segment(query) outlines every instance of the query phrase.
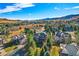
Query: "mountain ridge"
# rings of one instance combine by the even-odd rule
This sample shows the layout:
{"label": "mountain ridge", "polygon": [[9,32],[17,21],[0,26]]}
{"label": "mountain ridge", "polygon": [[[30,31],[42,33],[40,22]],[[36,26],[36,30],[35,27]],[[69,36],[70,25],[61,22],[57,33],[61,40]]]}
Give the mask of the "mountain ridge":
{"label": "mountain ridge", "polygon": [[[55,17],[55,18],[43,18],[43,19],[37,19],[37,20],[75,20],[75,19],[79,19],[79,14],[71,14],[71,15],[61,16],[61,17]],[[13,19],[8,19],[8,18],[0,18],[0,21],[27,21],[27,20],[18,20],[16,19],[16,20]],[[32,20],[32,21],[35,21],[35,20]],[[28,20],[29,21],[29,20]]]}
{"label": "mountain ridge", "polygon": [[74,14],[72,15],[68,15],[60,17],[50,18],[46,18],[40,20],[71,20],[78,19],[79,18],[79,14]]}

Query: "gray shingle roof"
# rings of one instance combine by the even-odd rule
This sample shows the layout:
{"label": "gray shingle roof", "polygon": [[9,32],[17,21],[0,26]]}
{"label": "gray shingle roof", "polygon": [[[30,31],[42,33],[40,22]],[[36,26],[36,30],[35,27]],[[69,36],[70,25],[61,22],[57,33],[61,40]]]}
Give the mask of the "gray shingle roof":
{"label": "gray shingle roof", "polygon": [[67,49],[69,57],[70,56],[76,56],[77,50],[78,52],[77,48],[73,45],[67,45],[65,48]]}

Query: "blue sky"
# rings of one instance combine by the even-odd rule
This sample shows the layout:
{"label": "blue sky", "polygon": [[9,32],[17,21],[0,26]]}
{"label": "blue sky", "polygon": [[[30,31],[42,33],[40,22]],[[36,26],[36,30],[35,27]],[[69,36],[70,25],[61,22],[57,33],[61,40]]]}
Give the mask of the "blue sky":
{"label": "blue sky", "polygon": [[0,3],[0,18],[6,18],[13,19],[26,20],[33,20],[37,19],[48,18],[59,17],[72,14],[79,14],[79,3]]}

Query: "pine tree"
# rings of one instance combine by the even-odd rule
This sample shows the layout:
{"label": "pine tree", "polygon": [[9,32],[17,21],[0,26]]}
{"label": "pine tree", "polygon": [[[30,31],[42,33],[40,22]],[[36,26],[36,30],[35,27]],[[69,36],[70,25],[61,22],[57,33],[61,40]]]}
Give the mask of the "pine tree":
{"label": "pine tree", "polygon": [[29,29],[29,30],[26,31],[27,39],[26,47],[25,47],[27,51],[27,55],[32,56],[36,55],[35,54],[34,55],[36,46],[34,39],[33,40],[34,36],[34,32]]}

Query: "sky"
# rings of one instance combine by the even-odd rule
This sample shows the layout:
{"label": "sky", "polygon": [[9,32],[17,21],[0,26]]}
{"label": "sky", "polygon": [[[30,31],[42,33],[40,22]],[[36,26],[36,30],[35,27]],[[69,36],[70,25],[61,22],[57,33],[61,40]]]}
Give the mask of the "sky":
{"label": "sky", "polygon": [[47,18],[52,18],[66,16],[66,15],[79,14],[79,3],[0,3],[0,18],[5,18],[12,19],[17,20],[15,19],[20,20],[33,20]]}

